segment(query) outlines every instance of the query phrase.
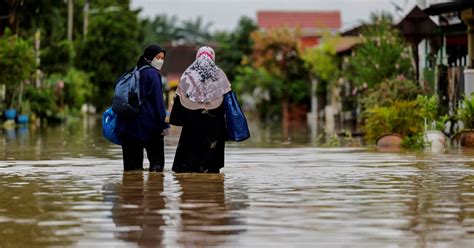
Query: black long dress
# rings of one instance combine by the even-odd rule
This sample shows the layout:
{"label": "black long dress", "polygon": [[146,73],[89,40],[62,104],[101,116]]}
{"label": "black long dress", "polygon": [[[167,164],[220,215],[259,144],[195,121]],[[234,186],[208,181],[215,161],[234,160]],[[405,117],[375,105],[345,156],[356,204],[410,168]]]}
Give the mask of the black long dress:
{"label": "black long dress", "polygon": [[219,171],[224,165],[224,154],[226,135],[226,131],[224,115],[224,107],[222,103],[218,108],[210,110],[201,109],[195,110],[189,110],[181,105],[178,94],[175,98],[170,118],[170,124],[183,127],[176,152],[172,170],[179,173],[191,172],[202,173],[219,173]]}

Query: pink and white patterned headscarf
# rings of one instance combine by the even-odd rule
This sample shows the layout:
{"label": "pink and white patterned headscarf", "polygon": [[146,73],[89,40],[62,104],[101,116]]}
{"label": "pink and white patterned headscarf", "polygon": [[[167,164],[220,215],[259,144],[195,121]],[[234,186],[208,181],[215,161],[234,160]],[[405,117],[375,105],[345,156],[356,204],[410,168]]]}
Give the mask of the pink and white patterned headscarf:
{"label": "pink and white patterned headscarf", "polygon": [[214,62],[215,60],[215,54],[214,50],[210,47],[206,46],[202,46],[204,47],[199,48],[196,55],[196,59],[197,59],[202,56],[207,56],[213,60]]}
{"label": "pink and white patterned headscarf", "polygon": [[231,90],[230,83],[225,74],[215,63],[215,53],[213,49],[207,46],[199,48],[196,56],[196,60],[188,67],[181,77],[179,85],[180,90],[186,98],[193,102],[200,103],[208,103],[218,99]]}

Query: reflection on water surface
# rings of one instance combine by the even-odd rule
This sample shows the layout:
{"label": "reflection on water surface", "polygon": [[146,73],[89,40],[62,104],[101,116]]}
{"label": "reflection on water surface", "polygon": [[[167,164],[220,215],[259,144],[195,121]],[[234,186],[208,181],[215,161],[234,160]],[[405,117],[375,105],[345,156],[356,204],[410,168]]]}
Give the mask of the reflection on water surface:
{"label": "reflection on water surface", "polygon": [[239,246],[319,246],[382,247],[386,246],[419,247],[471,247],[474,242],[474,163],[472,150],[452,151],[441,154],[413,153],[378,153],[357,149],[337,148],[331,149],[313,148],[306,145],[307,141],[294,139],[289,146],[265,130],[259,130],[254,140],[241,144],[229,144],[226,153],[226,166],[221,175],[174,174],[170,171],[178,132],[167,139],[166,150],[167,165],[164,173],[133,172],[123,174],[120,148],[101,139],[100,128],[93,122],[81,122],[67,126],[33,130],[18,130],[0,133],[0,247],[63,246],[165,246],[170,247]]}

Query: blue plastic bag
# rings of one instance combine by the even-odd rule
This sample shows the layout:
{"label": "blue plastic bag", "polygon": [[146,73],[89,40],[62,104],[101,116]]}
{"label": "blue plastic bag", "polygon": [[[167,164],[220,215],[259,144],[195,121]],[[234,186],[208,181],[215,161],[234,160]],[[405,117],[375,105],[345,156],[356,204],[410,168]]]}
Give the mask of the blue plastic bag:
{"label": "blue plastic bag", "polygon": [[103,135],[106,139],[115,144],[120,145],[121,145],[120,141],[114,130],[115,130],[117,114],[112,110],[112,106],[103,113],[102,119]]}
{"label": "blue plastic bag", "polygon": [[225,94],[224,97],[225,115],[227,134],[227,138],[228,140],[240,142],[250,138],[250,133],[247,122],[246,118],[243,113],[237,99],[235,93],[231,91]]}

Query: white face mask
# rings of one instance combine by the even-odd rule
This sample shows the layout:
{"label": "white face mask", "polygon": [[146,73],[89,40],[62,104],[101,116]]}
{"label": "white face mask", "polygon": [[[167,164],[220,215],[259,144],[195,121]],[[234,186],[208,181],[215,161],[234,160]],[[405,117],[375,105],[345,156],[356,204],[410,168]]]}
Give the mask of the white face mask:
{"label": "white face mask", "polygon": [[163,65],[164,61],[163,59],[158,59],[155,57],[151,62],[150,64],[155,68],[159,70],[161,70],[161,69]]}

